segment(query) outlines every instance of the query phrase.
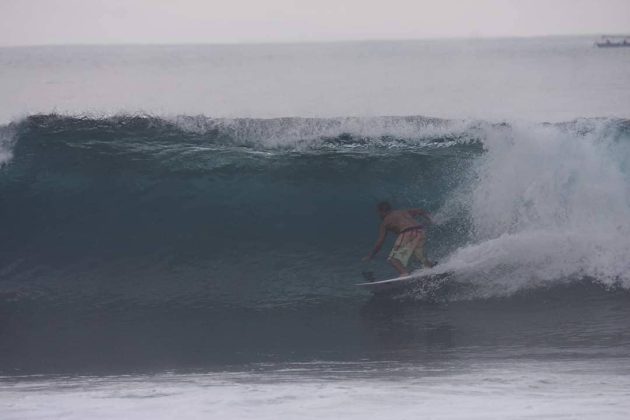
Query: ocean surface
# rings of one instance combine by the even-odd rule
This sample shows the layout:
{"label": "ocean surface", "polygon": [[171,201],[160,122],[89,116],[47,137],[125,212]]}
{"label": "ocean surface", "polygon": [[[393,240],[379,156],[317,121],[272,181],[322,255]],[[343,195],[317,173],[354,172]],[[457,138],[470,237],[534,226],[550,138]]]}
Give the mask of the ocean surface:
{"label": "ocean surface", "polygon": [[[0,48],[0,417],[4,419],[318,418],[405,419],[537,418],[626,419],[630,405],[630,49],[596,49],[590,37],[561,38],[210,46],[91,46]],[[391,296],[375,296],[357,286],[363,271],[373,271],[379,280],[395,275],[384,259],[394,239],[390,237],[380,257],[370,263],[360,261],[376,240],[379,220],[374,207],[382,199],[400,207],[425,207],[436,221],[428,230],[427,255],[440,263],[429,272],[453,274]]]}

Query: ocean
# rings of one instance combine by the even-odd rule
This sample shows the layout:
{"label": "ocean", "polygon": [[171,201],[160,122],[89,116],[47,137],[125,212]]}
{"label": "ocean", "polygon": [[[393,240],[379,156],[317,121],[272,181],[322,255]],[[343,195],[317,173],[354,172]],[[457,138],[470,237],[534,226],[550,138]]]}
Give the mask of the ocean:
{"label": "ocean", "polygon": [[[522,419],[527,418],[626,419],[630,404],[630,50],[595,48],[590,37],[552,37],[548,38],[255,45],[0,47],[0,415],[3,419],[336,418]],[[387,199],[396,207],[421,207],[431,212],[436,223],[427,228],[427,255],[440,263],[431,271],[452,273],[447,279],[423,284],[393,296],[376,296],[356,286],[370,270],[381,280],[395,276],[385,259],[394,239],[390,236],[380,256],[370,263],[361,261],[376,241],[379,220],[374,206]]]}

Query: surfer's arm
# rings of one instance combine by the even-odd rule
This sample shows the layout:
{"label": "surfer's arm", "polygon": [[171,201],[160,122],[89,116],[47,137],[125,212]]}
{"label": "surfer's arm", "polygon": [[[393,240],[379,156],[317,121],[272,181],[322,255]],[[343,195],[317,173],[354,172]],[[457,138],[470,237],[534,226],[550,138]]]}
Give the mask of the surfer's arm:
{"label": "surfer's arm", "polygon": [[384,224],[381,224],[381,225],[379,229],[379,236],[377,241],[373,249],[364,259],[365,260],[370,260],[379,252],[385,241],[387,233],[387,230]]}
{"label": "surfer's arm", "polygon": [[420,216],[426,219],[430,222],[433,223],[433,221],[429,213],[426,211],[422,209],[418,208],[412,208],[414,209],[409,209],[407,210],[409,214],[413,217],[417,217]]}

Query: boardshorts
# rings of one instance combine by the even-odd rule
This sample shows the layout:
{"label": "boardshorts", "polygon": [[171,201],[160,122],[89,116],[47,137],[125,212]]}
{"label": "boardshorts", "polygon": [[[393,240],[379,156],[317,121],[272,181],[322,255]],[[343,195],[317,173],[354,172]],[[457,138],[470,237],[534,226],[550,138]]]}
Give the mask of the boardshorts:
{"label": "boardshorts", "polygon": [[408,266],[409,260],[413,255],[422,262],[424,266],[431,266],[424,255],[423,248],[425,243],[426,237],[422,226],[418,226],[403,230],[399,235],[395,242],[394,246],[391,251],[388,258],[390,259],[394,258],[401,262],[405,267]]}

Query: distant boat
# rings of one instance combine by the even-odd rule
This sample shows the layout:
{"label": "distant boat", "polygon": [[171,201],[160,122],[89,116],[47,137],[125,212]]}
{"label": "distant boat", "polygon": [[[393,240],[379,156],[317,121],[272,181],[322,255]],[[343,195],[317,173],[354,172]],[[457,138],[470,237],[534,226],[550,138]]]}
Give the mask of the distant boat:
{"label": "distant boat", "polygon": [[600,41],[596,42],[596,46],[601,48],[624,47],[630,47],[630,36],[602,36]]}

